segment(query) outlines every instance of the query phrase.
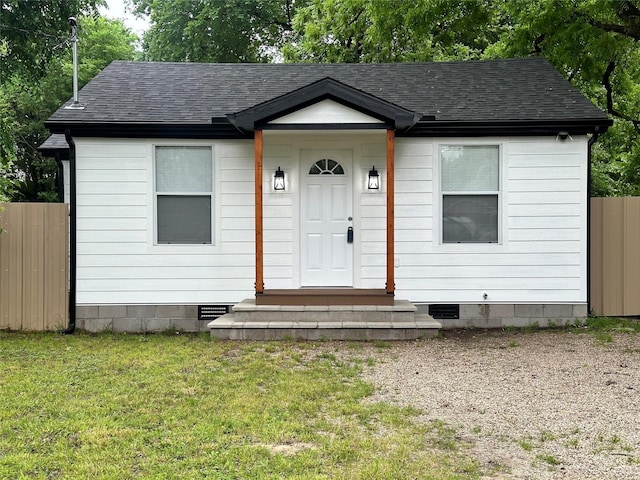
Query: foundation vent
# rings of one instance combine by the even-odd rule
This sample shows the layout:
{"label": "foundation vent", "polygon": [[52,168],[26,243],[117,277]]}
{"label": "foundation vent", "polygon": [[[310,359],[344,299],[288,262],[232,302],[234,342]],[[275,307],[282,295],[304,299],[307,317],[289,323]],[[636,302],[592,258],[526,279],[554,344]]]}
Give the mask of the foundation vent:
{"label": "foundation vent", "polygon": [[429,305],[428,312],[434,319],[459,319],[459,304],[436,304],[432,305]]}
{"label": "foundation vent", "polygon": [[230,305],[198,305],[198,320],[213,320],[218,318],[230,312]]}

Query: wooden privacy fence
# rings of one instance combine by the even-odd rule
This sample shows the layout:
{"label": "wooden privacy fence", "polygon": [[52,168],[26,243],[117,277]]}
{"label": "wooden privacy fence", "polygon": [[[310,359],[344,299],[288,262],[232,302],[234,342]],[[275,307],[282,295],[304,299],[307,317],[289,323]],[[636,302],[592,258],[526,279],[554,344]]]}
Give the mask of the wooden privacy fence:
{"label": "wooden privacy fence", "polygon": [[605,316],[633,316],[640,315],[640,197],[619,197],[615,198],[591,198],[591,307],[597,314]]}
{"label": "wooden privacy fence", "polygon": [[58,329],[67,327],[68,296],[68,205],[47,203],[9,203],[0,205],[0,226],[4,231],[0,236],[0,329],[41,331]]}

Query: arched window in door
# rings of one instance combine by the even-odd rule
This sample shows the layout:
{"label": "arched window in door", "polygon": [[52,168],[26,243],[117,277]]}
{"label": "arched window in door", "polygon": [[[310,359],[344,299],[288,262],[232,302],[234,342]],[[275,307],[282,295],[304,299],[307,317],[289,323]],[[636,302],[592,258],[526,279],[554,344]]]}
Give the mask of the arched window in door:
{"label": "arched window in door", "polygon": [[313,164],[308,173],[310,175],[344,175],[345,172],[342,166],[336,161],[328,158],[323,159],[319,160]]}

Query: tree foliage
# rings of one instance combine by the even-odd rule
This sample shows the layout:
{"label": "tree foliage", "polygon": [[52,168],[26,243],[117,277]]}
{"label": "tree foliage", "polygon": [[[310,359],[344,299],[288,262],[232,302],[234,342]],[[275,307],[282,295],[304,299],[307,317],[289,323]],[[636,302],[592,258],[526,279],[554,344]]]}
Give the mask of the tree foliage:
{"label": "tree foliage", "polygon": [[[44,121],[72,95],[72,59],[69,45],[67,41],[68,24],[65,18],[64,27],[58,34],[58,40],[63,46],[43,64],[35,65],[30,69],[20,60],[9,55],[4,59],[7,63],[7,73],[3,79],[0,91],[0,120],[2,124],[0,140],[0,168],[5,169],[4,182],[0,187],[12,201],[55,201],[57,197],[55,191],[55,177],[57,169],[55,161],[41,157],[36,148],[50,135],[44,126]],[[79,37],[79,59],[78,72],[80,87],[87,82],[114,59],[133,59],[136,36],[123,26],[121,21],[92,16],[78,17]],[[26,2],[33,6],[33,11],[42,13],[42,2]],[[23,57],[27,55],[26,49],[14,49],[12,42],[8,48],[10,52],[22,52]],[[29,24],[19,24],[19,31],[35,28]],[[33,17],[25,14],[26,19]],[[15,37],[11,42],[19,41]]]}
{"label": "tree foliage", "polygon": [[12,195],[14,191],[14,181],[9,177],[16,157],[16,146],[13,134],[16,128],[16,121],[8,99],[0,90],[0,202],[6,202]]}
{"label": "tree foliage", "polygon": [[154,61],[229,62],[250,62],[271,61],[278,53],[280,48],[288,38],[292,29],[292,19],[296,10],[304,1],[298,0],[134,0],[138,13],[144,13],[150,16],[151,26],[144,36],[143,46],[146,59]]}
{"label": "tree foliage", "polygon": [[490,27],[494,22],[494,11],[489,0],[376,0],[314,0],[311,4],[299,10],[294,21],[294,38],[283,50],[286,61],[328,62],[382,62],[437,61],[478,58],[489,44],[497,40],[497,30]]}
{"label": "tree foliage", "polygon": [[615,125],[600,139],[593,151],[593,193],[597,195],[640,195],[640,0],[433,0],[315,0],[299,10],[294,20],[294,34],[290,43],[283,48],[286,61],[333,62],[369,62],[434,61],[543,55],[579,89],[611,116]]}
{"label": "tree foliage", "polygon": [[624,0],[513,0],[501,5],[501,16],[511,27],[502,31],[499,41],[489,47],[484,55],[490,57],[506,57],[530,55],[543,55],[580,90],[610,115],[615,124],[599,141],[593,151],[593,178],[592,187],[594,195],[640,195],[640,2]]}
{"label": "tree foliage", "polygon": [[[162,61],[249,62],[281,60],[311,62],[382,62],[437,61],[542,55],[614,120],[614,125],[593,147],[593,193],[600,195],[640,195],[640,0],[160,0],[130,0],[138,12],[150,15],[151,27],[144,37],[144,59]],[[71,95],[71,65],[67,37],[67,17],[80,15],[80,82],[81,86],[114,59],[133,59],[133,36],[118,22],[92,17],[102,0],[3,0],[0,4],[0,170],[4,170],[0,191],[13,191],[13,198],[32,199],[48,198],[55,169],[34,150],[47,136],[42,122]]]}
{"label": "tree foliage", "polygon": [[103,0],[2,0],[0,6],[0,196],[11,197],[20,183],[14,178],[19,160],[23,160],[24,140],[29,134],[22,128],[24,124],[34,121],[31,112],[25,112],[17,106],[17,97],[24,98],[21,93],[31,85],[39,82],[46,73],[51,60],[62,54],[67,37],[68,28],[68,18],[82,12],[91,13]]}
{"label": "tree foliage", "polygon": [[63,52],[69,28],[68,18],[95,13],[97,6],[104,4],[103,0],[3,0],[0,4],[0,42],[3,52],[0,59],[0,79],[2,83],[14,74],[18,74],[27,80],[41,78],[45,73],[50,61]]}

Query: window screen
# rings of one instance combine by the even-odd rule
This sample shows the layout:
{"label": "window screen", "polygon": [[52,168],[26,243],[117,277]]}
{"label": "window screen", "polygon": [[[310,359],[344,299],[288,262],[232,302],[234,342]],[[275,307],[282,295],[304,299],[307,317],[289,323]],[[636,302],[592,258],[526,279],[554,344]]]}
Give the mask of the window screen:
{"label": "window screen", "polygon": [[212,244],[212,152],[210,147],[156,147],[155,170],[156,220],[157,244]]}
{"label": "window screen", "polygon": [[499,195],[500,191],[499,170],[499,146],[441,146],[442,225],[442,243],[497,243],[499,239]]}

